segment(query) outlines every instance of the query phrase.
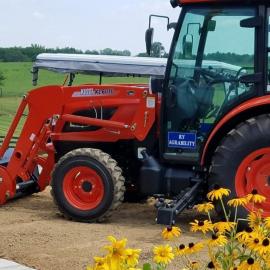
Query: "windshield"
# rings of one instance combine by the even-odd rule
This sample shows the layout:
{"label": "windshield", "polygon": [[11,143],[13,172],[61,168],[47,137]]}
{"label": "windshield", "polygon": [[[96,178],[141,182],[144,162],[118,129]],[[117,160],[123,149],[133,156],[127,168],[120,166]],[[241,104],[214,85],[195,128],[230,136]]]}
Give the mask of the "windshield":
{"label": "windshield", "polygon": [[[256,9],[247,7],[235,8],[226,7],[222,8],[196,8],[192,7],[183,9],[181,29],[174,46],[169,81],[169,89],[165,94],[168,108],[164,115],[167,120],[168,144],[167,152],[171,152],[180,151],[182,154],[186,152],[194,152],[198,153],[200,148],[203,144],[207,135],[216,122],[229,108],[233,106],[254,94],[255,90],[254,84],[240,82],[241,77],[250,73],[254,73],[255,33],[255,28],[246,28],[241,26],[241,22],[256,15]],[[183,147],[184,143],[179,143],[175,140],[170,140],[170,136],[177,136],[182,137],[189,136],[194,141],[187,143],[188,147]]]}
{"label": "windshield", "polygon": [[173,66],[171,73],[171,78],[180,77],[187,78],[192,78],[196,68],[213,68],[221,71],[225,70],[234,74],[244,67],[250,70],[254,67],[254,29],[240,27],[240,22],[255,15],[255,10],[251,8],[232,9],[228,8],[220,9],[194,8],[187,11],[179,35],[178,41],[174,49]]}

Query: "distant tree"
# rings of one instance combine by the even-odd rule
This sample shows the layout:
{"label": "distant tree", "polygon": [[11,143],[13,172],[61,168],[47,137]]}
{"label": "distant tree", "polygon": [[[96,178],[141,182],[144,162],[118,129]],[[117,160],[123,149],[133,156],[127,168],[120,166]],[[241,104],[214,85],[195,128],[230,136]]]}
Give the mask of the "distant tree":
{"label": "distant tree", "polygon": [[[165,51],[165,47],[163,46],[161,42],[154,42],[152,45],[150,57],[154,57],[159,58],[164,57],[168,57],[168,55]],[[140,53],[136,56],[141,57],[149,57],[149,56],[145,51],[144,53]]]}
{"label": "distant tree", "polygon": [[110,48],[106,48],[102,50],[100,50],[100,54],[103,55],[113,55],[113,50]]}
{"label": "distant tree", "polygon": [[95,55],[99,55],[99,52],[96,50],[91,50],[93,51],[89,50],[87,50],[86,49],[85,54]]}
{"label": "distant tree", "polygon": [[136,56],[139,57],[149,57],[149,56],[146,52],[144,53],[140,53]]}
{"label": "distant tree", "polygon": [[128,50],[124,50],[122,53],[123,56],[131,56],[131,52]]}
{"label": "distant tree", "polygon": [[128,50],[124,50],[122,51],[118,50],[114,50],[110,48],[106,48],[102,50],[100,50],[100,54],[103,55],[110,55],[125,56],[130,56],[131,54],[132,53]]}
{"label": "distant tree", "polygon": [[154,42],[152,46],[151,52],[151,56],[154,57],[163,57],[163,56],[165,53],[165,49],[161,42]]}

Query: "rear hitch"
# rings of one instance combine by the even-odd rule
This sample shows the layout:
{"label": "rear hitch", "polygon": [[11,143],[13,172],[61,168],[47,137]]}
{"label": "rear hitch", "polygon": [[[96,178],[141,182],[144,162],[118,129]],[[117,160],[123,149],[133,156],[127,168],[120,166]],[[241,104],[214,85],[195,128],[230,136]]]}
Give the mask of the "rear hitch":
{"label": "rear hitch", "polygon": [[197,202],[201,200],[202,196],[200,196],[201,194],[202,189],[203,185],[203,179],[197,178],[193,178],[190,182],[194,184],[192,186],[184,190],[172,200],[168,202],[163,198],[161,197],[158,198],[155,207],[156,205],[157,211],[157,224],[168,225],[166,226],[171,226],[175,224],[176,216],[181,213],[184,209],[188,208],[192,208]]}

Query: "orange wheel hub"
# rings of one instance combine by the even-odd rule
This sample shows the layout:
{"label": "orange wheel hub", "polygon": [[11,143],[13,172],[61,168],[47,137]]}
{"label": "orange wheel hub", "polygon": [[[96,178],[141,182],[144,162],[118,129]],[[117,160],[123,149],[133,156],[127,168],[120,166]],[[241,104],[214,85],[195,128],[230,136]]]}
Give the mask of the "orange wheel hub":
{"label": "orange wheel hub", "polygon": [[253,205],[247,205],[247,210],[256,210],[261,209],[264,211],[262,216],[270,216],[270,148],[263,148],[253,152],[246,157],[241,163],[237,171],[235,179],[235,187],[236,193],[238,197],[243,197],[248,194],[252,192],[252,190],[257,190],[259,195],[263,195],[266,199],[265,203],[260,204],[256,204],[254,209]]}
{"label": "orange wheel hub", "polygon": [[88,167],[84,166],[79,166],[81,167],[76,167],[68,171],[64,178],[63,185],[63,191],[66,198],[71,205],[81,210],[91,210],[97,207],[101,202],[104,196],[104,185],[101,176],[94,170]]}

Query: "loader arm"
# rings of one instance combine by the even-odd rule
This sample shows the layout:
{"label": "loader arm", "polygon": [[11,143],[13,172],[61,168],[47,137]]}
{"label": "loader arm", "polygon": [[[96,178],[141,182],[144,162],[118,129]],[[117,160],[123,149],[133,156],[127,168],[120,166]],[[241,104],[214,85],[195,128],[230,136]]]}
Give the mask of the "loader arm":
{"label": "loader arm", "polygon": [[[0,157],[2,158],[8,150],[9,143],[24,112],[28,108],[28,114],[15,148],[6,166],[0,166],[0,204],[3,204],[8,199],[14,198],[21,186],[32,184],[36,186],[36,191],[41,191],[49,184],[52,170],[55,164],[55,153],[54,142],[63,140],[74,141],[95,142],[99,140],[111,142],[121,140],[135,139],[140,141],[145,139],[155,120],[155,113],[156,101],[155,96],[150,95],[147,87],[139,85],[126,85],[104,86],[84,85],[73,87],[51,86],[39,88],[31,91],[23,99],[20,105],[0,150]],[[114,113],[108,119],[104,119],[102,115],[94,117],[81,115],[76,115],[76,111],[89,110],[97,110],[96,108],[100,107],[102,111],[113,105]],[[65,132],[65,128],[67,124],[95,127],[93,130],[80,130],[80,132]],[[38,176],[33,174],[39,168]]]}
{"label": "loader arm", "polygon": [[18,183],[17,178],[20,178],[19,182],[24,182],[29,181],[33,172],[37,165],[41,165],[43,169],[40,176],[39,187],[40,190],[44,189],[48,182],[48,172],[46,172],[54,163],[54,150],[47,144],[50,133],[51,125],[52,121],[48,120],[55,114],[61,114],[63,107],[63,91],[61,87],[57,86],[50,87],[45,87],[34,90],[24,97],[11,125],[9,130],[0,150],[1,158],[7,150],[9,143],[20,120],[26,108],[28,109],[28,114],[19,138],[7,166],[0,166],[0,174],[2,181],[0,187],[0,203],[4,203],[7,199],[15,197],[16,191],[16,187]]}

